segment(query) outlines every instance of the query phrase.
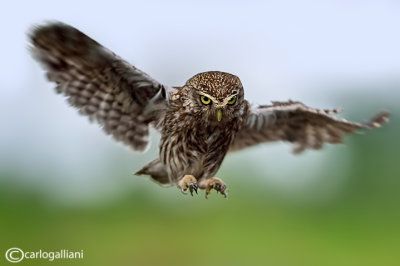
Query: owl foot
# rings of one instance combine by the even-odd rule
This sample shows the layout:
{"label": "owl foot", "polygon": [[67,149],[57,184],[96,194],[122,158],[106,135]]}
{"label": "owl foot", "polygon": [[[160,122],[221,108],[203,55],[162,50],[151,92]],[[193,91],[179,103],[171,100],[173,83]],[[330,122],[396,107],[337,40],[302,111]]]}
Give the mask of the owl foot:
{"label": "owl foot", "polygon": [[193,196],[193,191],[195,191],[197,195],[197,191],[199,187],[196,179],[193,175],[186,175],[178,182],[178,186],[183,194],[187,194],[186,190],[189,189],[191,195]]}
{"label": "owl foot", "polygon": [[212,189],[214,189],[218,192],[216,193],[220,192],[226,199],[227,196],[226,191],[226,187],[225,183],[219,178],[213,177],[212,178],[204,179],[199,182],[199,186],[201,189],[205,189],[205,197],[207,198],[210,193]]}

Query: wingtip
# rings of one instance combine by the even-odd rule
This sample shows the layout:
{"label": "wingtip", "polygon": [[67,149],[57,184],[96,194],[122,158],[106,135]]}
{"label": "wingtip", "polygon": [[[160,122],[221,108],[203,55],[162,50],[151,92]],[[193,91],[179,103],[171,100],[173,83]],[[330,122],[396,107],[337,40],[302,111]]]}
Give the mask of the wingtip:
{"label": "wingtip", "polygon": [[387,111],[383,111],[379,113],[372,118],[369,123],[366,124],[367,127],[372,128],[378,128],[385,124],[389,122],[390,113]]}
{"label": "wingtip", "polygon": [[67,27],[72,27],[60,21],[54,20],[48,20],[41,22],[32,24],[28,29],[27,31],[27,35],[31,43],[34,44],[40,36],[47,35],[56,28]]}

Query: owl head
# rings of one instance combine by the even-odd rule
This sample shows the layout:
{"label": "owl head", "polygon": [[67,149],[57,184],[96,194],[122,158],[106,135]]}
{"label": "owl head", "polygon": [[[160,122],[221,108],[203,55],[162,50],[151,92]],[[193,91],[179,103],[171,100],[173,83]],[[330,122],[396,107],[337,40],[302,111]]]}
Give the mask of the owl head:
{"label": "owl head", "polygon": [[191,78],[186,82],[185,88],[187,88],[187,97],[188,105],[190,105],[190,111],[194,113],[199,119],[204,120],[210,123],[214,123],[223,124],[231,121],[240,116],[244,108],[244,94],[243,87],[240,80],[237,76],[228,73],[215,71],[210,71],[197,74]]}

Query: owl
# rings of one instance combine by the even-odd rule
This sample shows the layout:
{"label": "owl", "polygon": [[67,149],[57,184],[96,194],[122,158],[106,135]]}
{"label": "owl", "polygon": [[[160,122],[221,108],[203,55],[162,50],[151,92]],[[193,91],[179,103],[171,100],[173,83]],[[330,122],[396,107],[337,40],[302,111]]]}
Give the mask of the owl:
{"label": "owl", "polygon": [[56,83],[56,91],[65,96],[69,104],[77,108],[81,114],[100,124],[106,133],[137,151],[145,151],[149,144],[149,127],[155,128],[161,135],[158,157],[135,174],[148,176],[162,185],[176,185],[183,194],[192,194],[204,188],[206,197],[213,190],[227,197],[225,182],[215,176],[227,153],[239,150],[262,143],[274,141],[286,141],[294,144],[294,152],[298,153],[306,149],[320,149],[324,143],[341,143],[344,135],[357,132],[359,130],[379,127],[388,120],[388,113],[383,111],[366,123],[355,123],[333,116],[339,109],[327,110],[311,108],[297,101],[273,102],[269,105],[251,105],[244,97],[244,88],[239,78],[232,74],[216,71],[211,71],[197,74],[188,80],[183,86],[171,87],[161,84],[148,75],[122,59],[80,31],[58,21],[33,28],[29,35],[30,47],[33,55],[43,66],[50,81]]}

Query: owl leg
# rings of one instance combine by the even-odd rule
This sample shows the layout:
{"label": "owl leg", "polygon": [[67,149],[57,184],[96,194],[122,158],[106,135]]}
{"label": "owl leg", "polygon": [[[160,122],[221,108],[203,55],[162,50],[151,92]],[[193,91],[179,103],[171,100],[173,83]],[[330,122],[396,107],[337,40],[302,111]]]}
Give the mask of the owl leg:
{"label": "owl leg", "polygon": [[215,177],[211,177],[213,178],[209,178],[200,180],[199,184],[199,188],[201,189],[205,189],[205,195],[206,199],[209,193],[210,195],[211,190],[214,189],[218,192],[216,193],[220,192],[225,198],[227,197],[226,190],[226,186],[224,182],[219,178]]}
{"label": "owl leg", "polygon": [[197,195],[198,186],[197,181],[197,179],[192,175],[186,175],[178,182],[178,186],[183,194],[187,194],[186,190],[189,189],[190,192],[193,197],[193,191],[195,191]]}

